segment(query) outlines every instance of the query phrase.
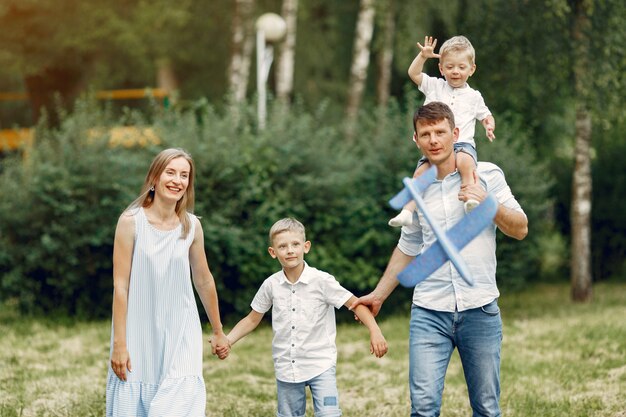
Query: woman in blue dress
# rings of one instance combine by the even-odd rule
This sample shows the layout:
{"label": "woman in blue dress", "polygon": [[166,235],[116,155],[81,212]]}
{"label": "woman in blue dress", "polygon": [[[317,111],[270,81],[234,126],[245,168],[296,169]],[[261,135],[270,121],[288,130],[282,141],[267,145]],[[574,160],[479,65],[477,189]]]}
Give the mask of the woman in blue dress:
{"label": "woman in blue dress", "polygon": [[198,218],[192,214],[194,203],[194,165],[191,156],[181,149],[166,149],[155,157],[149,169],[139,197],[120,215],[115,234],[113,257],[114,292],[113,296],[110,364],[106,392],[106,416],[140,417],[174,416],[205,417],[206,393],[202,370],[202,330],[193,290],[192,281],[211,323],[214,347],[229,346],[221,325],[216,287],[206,259],[202,226]]}

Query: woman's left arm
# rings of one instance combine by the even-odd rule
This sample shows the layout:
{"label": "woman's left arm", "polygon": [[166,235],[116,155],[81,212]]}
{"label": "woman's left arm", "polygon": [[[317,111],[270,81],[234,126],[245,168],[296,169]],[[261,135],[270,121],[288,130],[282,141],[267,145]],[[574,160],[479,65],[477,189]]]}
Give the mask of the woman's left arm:
{"label": "woman's left arm", "polygon": [[209,268],[205,252],[203,232],[201,224],[198,218],[194,217],[192,220],[196,222],[194,237],[189,254],[193,280],[196,289],[209,319],[217,346],[228,346],[228,341],[223,330],[220,316],[217,292],[214,278]]}

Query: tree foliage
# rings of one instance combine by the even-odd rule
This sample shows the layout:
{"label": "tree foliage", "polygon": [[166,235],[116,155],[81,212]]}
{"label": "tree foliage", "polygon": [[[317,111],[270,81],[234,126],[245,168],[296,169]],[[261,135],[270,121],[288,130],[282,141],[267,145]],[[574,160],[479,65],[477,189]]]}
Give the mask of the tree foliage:
{"label": "tree foliage", "polygon": [[[25,89],[27,77],[50,78],[59,71],[83,89],[154,86],[155,60],[169,57],[181,83],[181,105],[167,114],[123,115],[121,121],[91,104],[81,104],[73,116],[62,116],[57,129],[39,128],[37,143],[25,160],[5,155],[0,168],[0,193],[4,197],[0,203],[0,269],[3,297],[16,296],[31,310],[37,307],[39,290],[48,297],[40,308],[82,311],[94,303],[104,311],[101,298],[110,288],[110,247],[115,218],[135,193],[154,148],[119,149],[106,146],[107,137],[85,142],[85,128],[118,124],[148,124],[160,129],[161,146],[185,146],[197,157],[199,169],[198,211],[207,231],[207,250],[228,306],[244,310],[255,285],[276,266],[264,253],[266,229],[276,217],[288,214],[299,216],[309,228],[313,244],[310,262],[331,271],[357,291],[372,288],[397,237],[385,224],[390,213],[385,201],[412,170],[417,156],[410,142],[410,113],[424,99],[405,74],[417,50],[415,43],[430,33],[442,42],[455,34],[465,34],[474,44],[478,68],[469,83],[483,94],[498,123],[493,145],[478,137],[478,158],[499,163],[530,218],[530,236],[522,243],[500,238],[498,279],[506,286],[519,287],[527,280],[566,274],[574,146],[573,46],[570,39],[572,0],[475,0],[396,2],[391,100],[384,109],[371,106],[376,96],[376,71],[370,67],[356,138],[351,147],[344,143],[342,117],[347,93],[358,1],[299,0],[292,113],[271,115],[266,132],[256,132],[254,108],[244,103],[231,114],[222,113],[230,51],[233,2],[226,0],[140,1],[0,0],[0,90]],[[592,1],[588,103],[594,127],[591,150],[593,175],[592,253],[595,278],[624,277],[622,201],[626,186],[622,180],[624,112],[626,53],[626,3],[615,0]],[[253,14],[280,12],[281,0],[256,0]],[[4,127],[25,108],[2,103],[0,120]],[[372,62],[384,52],[375,27]],[[424,68],[431,75],[439,74],[434,60]],[[87,199],[102,195],[103,203]],[[247,95],[253,97],[252,82]]]}

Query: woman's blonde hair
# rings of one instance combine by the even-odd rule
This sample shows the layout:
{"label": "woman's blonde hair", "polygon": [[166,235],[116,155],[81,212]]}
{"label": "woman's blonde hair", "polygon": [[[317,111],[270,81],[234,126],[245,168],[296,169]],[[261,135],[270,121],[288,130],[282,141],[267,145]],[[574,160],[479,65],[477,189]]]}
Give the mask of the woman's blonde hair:
{"label": "woman's blonde hair", "polygon": [[193,213],[195,201],[194,182],[194,176],[195,170],[193,160],[190,154],[182,149],[176,148],[170,148],[162,151],[156,155],[151,164],[141,189],[140,195],[128,206],[126,210],[135,209],[141,207],[147,208],[153,204],[155,192],[152,188],[158,181],[161,175],[171,160],[181,157],[184,158],[190,165],[189,179],[188,186],[182,198],[176,204],[175,211],[180,220],[182,227],[182,231],[181,238],[186,238],[191,228],[191,224],[190,219],[187,213]]}

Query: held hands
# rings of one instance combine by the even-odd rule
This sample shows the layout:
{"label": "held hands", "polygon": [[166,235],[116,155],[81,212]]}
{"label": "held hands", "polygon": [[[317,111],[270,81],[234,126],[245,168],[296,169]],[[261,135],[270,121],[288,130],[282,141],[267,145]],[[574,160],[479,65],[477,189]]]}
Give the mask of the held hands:
{"label": "held hands", "polygon": [[125,381],[127,380],[126,371],[132,372],[131,362],[130,359],[129,354],[126,348],[114,348],[111,357],[111,367],[113,371],[120,380]]}
{"label": "held hands", "polygon": [[[374,294],[374,291],[369,294],[358,298],[350,305],[349,310],[354,312],[356,307],[359,305],[363,305],[367,307],[375,318],[378,315],[383,303],[382,299]],[[360,321],[356,313],[354,316],[356,321]]]}
{"label": "held hands", "polygon": [[369,309],[373,317],[368,318],[369,314],[364,315],[364,319],[365,323],[370,330],[370,353],[375,355],[378,359],[386,354],[388,350],[388,345],[380,329],[376,323],[374,318],[380,310],[383,302],[382,298],[371,291],[371,293],[365,296],[355,299],[349,307],[349,310],[354,312],[355,321],[361,321],[356,313],[358,307],[362,304],[361,311],[361,315]]}
{"label": "held hands", "polygon": [[427,59],[430,58],[440,58],[440,54],[435,54],[434,49],[437,43],[437,39],[433,40],[433,36],[425,36],[424,45],[421,45],[418,41],[417,46],[420,48],[422,56]]}
{"label": "held hands", "polygon": [[222,334],[215,335],[210,338],[210,341],[213,355],[217,355],[220,360],[223,360],[227,358],[230,352],[231,346],[230,342],[224,333],[220,333]]}

